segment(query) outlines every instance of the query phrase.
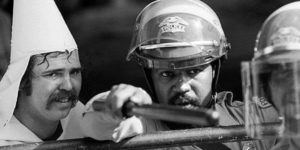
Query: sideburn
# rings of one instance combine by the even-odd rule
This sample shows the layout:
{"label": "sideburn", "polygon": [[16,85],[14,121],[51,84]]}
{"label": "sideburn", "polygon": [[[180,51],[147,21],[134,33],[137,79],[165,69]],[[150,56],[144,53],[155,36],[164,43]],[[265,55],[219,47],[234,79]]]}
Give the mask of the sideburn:
{"label": "sideburn", "polygon": [[19,90],[18,97],[22,95],[20,95],[21,93],[19,92],[24,92],[26,96],[30,96],[32,93],[32,86],[31,82],[33,77],[33,75],[32,71],[34,66],[35,60],[35,56],[31,56],[30,60],[29,60],[27,68],[21,80]]}

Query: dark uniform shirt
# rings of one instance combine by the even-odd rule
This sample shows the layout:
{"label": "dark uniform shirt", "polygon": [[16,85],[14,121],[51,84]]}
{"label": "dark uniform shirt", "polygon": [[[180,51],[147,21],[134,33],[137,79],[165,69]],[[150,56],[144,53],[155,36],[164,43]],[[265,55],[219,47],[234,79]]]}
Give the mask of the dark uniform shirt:
{"label": "dark uniform shirt", "polygon": [[[220,114],[220,120],[219,124],[222,126],[240,125],[245,124],[245,107],[244,102],[238,101],[233,101],[233,94],[230,92],[222,92],[218,94],[217,102],[216,103],[215,108]],[[276,142],[275,138],[271,139],[264,140],[246,141],[228,143],[224,144],[234,150],[270,150],[272,146],[274,146]],[[262,102],[257,102],[260,107],[260,118],[262,122],[278,122],[278,114],[276,110],[270,105],[266,105],[266,101]]]}
{"label": "dark uniform shirt", "polygon": [[[244,103],[240,101],[233,101],[233,92],[222,92],[218,94],[215,104],[213,107],[220,115],[219,126],[223,126],[242,125],[245,123],[245,116],[244,118],[245,112]],[[182,150],[229,150],[227,149],[236,150],[270,150],[273,145],[275,145],[276,140],[274,139],[261,140],[245,141],[225,143],[214,143],[202,145],[194,145],[177,147],[169,148],[165,148],[163,149]],[[261,111],[260,116],[263,122],[274,122],[278,121],[278,115],[275,109],[270,105],[266,107],[261,107]],[[168,130],[161,122],[155,121],[156,122],[155,126],[156,130]]]}

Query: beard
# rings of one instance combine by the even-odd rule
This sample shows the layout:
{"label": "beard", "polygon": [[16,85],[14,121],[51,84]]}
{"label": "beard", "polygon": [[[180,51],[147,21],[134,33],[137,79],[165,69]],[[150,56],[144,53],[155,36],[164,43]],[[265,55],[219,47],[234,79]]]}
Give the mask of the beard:
{"label": "beard", "polygon": [[57,102],[64,103],[71,102],[71,108],[75,107],[75,106],[78,101],[78,96],[74,93],[76,92],[70,91],[66,91],[65,90],[55,93],[51,94],[48,101],[46,108],[46,109],[50,109],[52,101],[53,102]]}
{"label": "beard", "polygon": [[[183,94],[178,94],[171,97],[171,98],[168,102],[169,105],[173,105],[181,107],[185,109],[197,109],[206,107],[202,105],[198,98],[196,98]],[[165,124],[166,124],[169,129],[174,130],[183,129],[187,129],[201,127],[203,126],[188,124],[181,123],[166,121],[161,121]]]}

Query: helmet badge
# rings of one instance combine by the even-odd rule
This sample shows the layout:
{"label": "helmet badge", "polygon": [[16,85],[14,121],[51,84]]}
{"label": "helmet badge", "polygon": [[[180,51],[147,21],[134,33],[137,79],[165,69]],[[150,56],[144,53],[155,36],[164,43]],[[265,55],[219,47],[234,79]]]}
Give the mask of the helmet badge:
{"label": "helmet badge", "polygon": [[281,28],[271,36],[271,44],[275,46],[278,45],[280,45],[290,43],[300,43],[300,31],[297,29],[293,27],[283,27],[285,28]]}
{"label": "helmet badge", "polygon": [[161,32],[162,33],[173,32],[171,33],[180,32],[185,32],[185,27],[189,25],[188,22],[187,22],[181,18],[177,16],[171,16],[173,17],[168,17],[163,20],[159,25]]}

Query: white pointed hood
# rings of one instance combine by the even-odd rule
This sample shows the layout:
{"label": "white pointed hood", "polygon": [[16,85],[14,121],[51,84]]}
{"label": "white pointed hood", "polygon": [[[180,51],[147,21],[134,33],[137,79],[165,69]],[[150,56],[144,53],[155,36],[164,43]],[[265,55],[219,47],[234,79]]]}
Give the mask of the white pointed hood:
{"label": "white pointed hood", "polygon": [[70,51],[77,50],[77,45],[69,30],[54,1],[55,0],[14,0],[12,32],[11,47],[11,54],[10,63],[7,70],[0,83],[0,129],[5,126],[12,116],[16,105],[17,98],[20,82],[29,62],[30,57],[33,55],[50,52],[59,51]]}

